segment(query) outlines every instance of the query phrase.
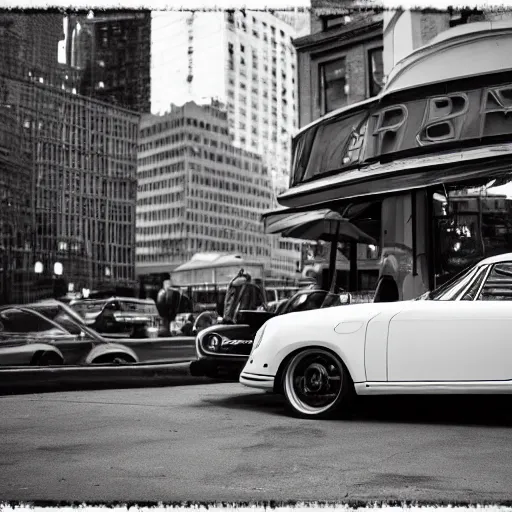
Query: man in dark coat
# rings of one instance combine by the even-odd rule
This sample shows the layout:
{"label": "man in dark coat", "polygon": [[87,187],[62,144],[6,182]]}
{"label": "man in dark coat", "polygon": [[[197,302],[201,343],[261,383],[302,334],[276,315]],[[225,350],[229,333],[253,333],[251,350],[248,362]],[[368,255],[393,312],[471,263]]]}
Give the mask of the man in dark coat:
{"label": "man in dark coat", "polygon": [[164,280],[162,289],[158,293],[156,303],[159,314],[163,320],[164,325],[163,328],[163,335],[170,336],[170,325],[172,321],[174,321],[179,310],[182,294],[180,290],[172,287],[171,280]]}

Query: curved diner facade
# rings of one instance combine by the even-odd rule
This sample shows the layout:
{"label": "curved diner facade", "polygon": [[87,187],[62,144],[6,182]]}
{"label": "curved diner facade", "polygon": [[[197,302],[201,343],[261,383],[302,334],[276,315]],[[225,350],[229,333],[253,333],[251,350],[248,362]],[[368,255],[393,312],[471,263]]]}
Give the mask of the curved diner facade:
{"label": "curved diner facade", "polygon": [[280,205],[305,210],[329,207],[341,213],[370,236],[379,240],[380,272],[375,301],[404,300],[413,298],[441,284],[467,266],[484,257],[512,250],[512,207],[507,195],[512,193],[512,146],[512,22],[485,22],[465,25],[444,32],[427,46],[418,49],[395,66],[379,96],[334,112],[303,128],[293,139],[293,162],[290,189],[278,198]]}

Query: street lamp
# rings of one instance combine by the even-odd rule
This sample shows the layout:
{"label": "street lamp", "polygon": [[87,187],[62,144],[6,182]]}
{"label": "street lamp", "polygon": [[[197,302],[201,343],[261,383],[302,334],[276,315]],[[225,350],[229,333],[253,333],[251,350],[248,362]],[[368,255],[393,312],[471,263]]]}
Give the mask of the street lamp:
{"label": "street lamp", "polygon": [[36,261],[35,265],[34,266],[34,272],[39,275],[43,273],[44,267],[43,263],[40,261]]}

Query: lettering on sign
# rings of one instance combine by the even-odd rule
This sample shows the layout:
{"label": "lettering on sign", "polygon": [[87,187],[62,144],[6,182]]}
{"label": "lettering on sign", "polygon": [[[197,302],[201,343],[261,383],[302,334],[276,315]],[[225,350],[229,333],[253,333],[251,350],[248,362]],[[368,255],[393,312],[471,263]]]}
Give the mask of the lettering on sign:
{"label": "lettering on sign", "polygon": [[397,150],[401,145],[408,116],[408,111],[405,105],[396,105],[382,110],[374,116],[374,125],[373,134],[375,147],[373,153],[376,154],[385,154]]}
{"label": "lettering on sign", "polygon": [[467,94],[462,93],[432,97],[427,100],[423,122],[420,130],[416,138],[419,145],[433,144],[447,141],[460,139],[463,125],[468,109],[469,102]]}
{"label": "lettering on sign", "polygon": [[512,84],[508,84],[497,87],[493,87],[486,89],[482,97],[481,118],[480,132],[482,137],[487,136],[508,134],[512,133],[512,116],[509,115],[512,113]]}

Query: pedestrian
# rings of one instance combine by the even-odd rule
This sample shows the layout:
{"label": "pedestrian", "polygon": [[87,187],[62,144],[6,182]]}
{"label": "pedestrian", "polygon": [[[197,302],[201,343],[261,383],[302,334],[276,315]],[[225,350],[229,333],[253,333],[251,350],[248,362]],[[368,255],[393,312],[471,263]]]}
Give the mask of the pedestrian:
{"label": "pedestrian", "polygon": [[178,288],[172,287],[172,283],[170,279],[164,281],[161,289],[158,293],[156,303],[159,314],[163,320],[163,335],[167,336],[171,336],[170,328],[171,324],[175,319],[179,309],[182,293]]}

